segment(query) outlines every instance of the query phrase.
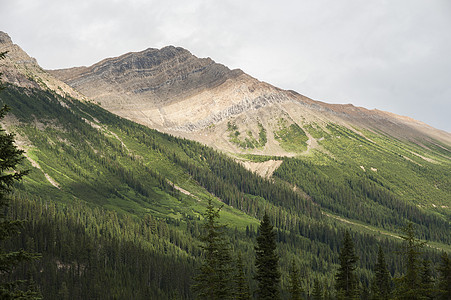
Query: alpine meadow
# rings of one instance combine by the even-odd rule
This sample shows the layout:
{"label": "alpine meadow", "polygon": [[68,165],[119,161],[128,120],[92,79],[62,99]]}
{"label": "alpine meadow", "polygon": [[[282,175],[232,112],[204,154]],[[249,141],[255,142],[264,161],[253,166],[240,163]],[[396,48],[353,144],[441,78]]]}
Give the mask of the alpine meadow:
{"label": "alpine meadow", "polygon": [[1,111],[0,152],[0,271],[2,299],[366,299],[451,299],[451,134],[407,117],[348,105],[329,104],[261,82],[240,70],[232,70],[207,58],[198,58],[185,49],[173,46],[130,53],[104,60],[92,66],[57,70],[44,70],[4,33],[0,32],[1,105],[7,107]]}

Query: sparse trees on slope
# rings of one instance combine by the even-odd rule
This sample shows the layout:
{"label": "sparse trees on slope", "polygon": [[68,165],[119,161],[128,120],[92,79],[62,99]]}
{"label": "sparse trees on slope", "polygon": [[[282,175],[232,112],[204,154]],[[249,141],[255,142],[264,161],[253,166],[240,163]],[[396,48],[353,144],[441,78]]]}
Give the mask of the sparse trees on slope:
{"label": "sparse trees on slope", "polygon": [[195,282],[193,289],[200,299],[232,299],[231,280],[231,268],[230,264],[231,260],[229,246],[225,239],[223,230],[225,226],[218,223],[219,213],[222,207],[215,209],[210,199],[205,214],[205,223],[203,225],[205,232],[201,239],[204,243],[202,247],[205,253],[205,259],[200,269],[200,273],[194,278]]}
{"label": "sparse trees on slope", "polygon": [[255,247],[256,255],[256,259],[255,264],[257,271],[255,278],[258,282],[257,297],[259,299],[275,300],[280,298],[279,290],[280,288],[280,273],[278,263],[279,258],[276,252],[276,234],[270,221],[266,212],[260,224],[259,230],[260,234],[257,238],[257,246]]}
{"label": "sparse trees on slope", "polygon": [[339,298],[350,299],[355,299],[358,295],[358,282],[355,273],[356,265],[358,258],[355,253],[354,244],[351,238],[349,231],[346,230],[339,256],[340,266],[336,275],[336,288],[337,294]]}
{"label": "sparse trees on slope", "polygon": [[375,273],[373,281],[371,286],[372,294],[374,299],[381,299],[385,300],[390,298],[392,286],[391,288],[391,277],[387,267],[384,254],[380,245],[379,244],[378,254],[374,272]]}

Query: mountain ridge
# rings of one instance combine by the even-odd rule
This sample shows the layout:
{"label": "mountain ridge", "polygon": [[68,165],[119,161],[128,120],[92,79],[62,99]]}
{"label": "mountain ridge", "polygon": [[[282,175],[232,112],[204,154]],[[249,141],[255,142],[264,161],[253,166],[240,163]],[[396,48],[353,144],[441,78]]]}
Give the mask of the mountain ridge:
{"label": "mountain ridge", "polygon": [[[349,104],[329,104],[324,102],[313,100],[294,91],[280,89],[250,76],[238,69],[231,70],[209,58],[198,58],[183,48],[168,46],[159,50],[150,48],[140,52],[130,52],[117,57],[107,58],[89,67],[83,67],[48,71],[52,74],[114,113],[152,128],[183,137],[193,139],[228,152],[276,155],[278,151],[282,155],[290,155],[289,151],[285,151],[271,138],[268,149],[241,149],[229,141],[226,122],[242,123],[241,132],[251,131],[257,134],[257,123],[261,122],[268,133],[278,130],[274,124],[280,118],[293,112],[297,115],[290,122],[296,123],[302,128],[310,123],[325,124],[330,120],[350,128],[361,127],[420,144],[422,140],[437,140],[445,144],[446,149],[451,149],[451,134],[410,118],[375,109],[371,110]],[[252,120],[246,123],[244,119]]]}

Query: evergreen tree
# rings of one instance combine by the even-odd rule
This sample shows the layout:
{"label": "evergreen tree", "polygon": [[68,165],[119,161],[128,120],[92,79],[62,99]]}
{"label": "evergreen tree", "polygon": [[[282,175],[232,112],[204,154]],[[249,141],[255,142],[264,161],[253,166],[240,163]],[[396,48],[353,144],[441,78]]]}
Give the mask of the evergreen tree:
{"label": "evergreen tree", "polygon": [[205,253],[205,258],[203,264],[200,269],[200,273],[194,278],[195,282],[193,289],[200,299],[232,299],[231,280],[230,251],[228,244],[225,239],[224,234],[224,225],[218,224],[219,214],[222,207],[215,209],[210,199],[209,199],[205,216],[205,222],[203,225],[205,233],[201,238],[204,244],[202,247]]}
{"label": "evergreen tree", "polygon": [[403,299],[420,299],[420,292],[419,279],[420,281],[419,272],[419,257],[421,253],[420,249],[424,246],[425,242],[423,242],[415,238],[415,234],[413,224],[409,223],[406,227],[402,228],[405,235],[400,236],[403,240],[403,248],[400,252],[405,261],[404,261],[406,268],[406,274],[396,280],[396,294],[398,298]]}
{"label": "evergreen tree", "polygon": [[[18,149],[14,143],[14,134],[10,133],[6,133],[4,129],[0,127],[0,242],[2,242],[18,234],[23,222],[15,220],[15,221],[10,220],[7,215],[7,208],[9,205],[10,199],[8,195],[14,183],[20,181],[27,171],[17,171],[17,166],[23,158],[23,151]],[[22,250],[11,252],[7,252],[3,247],[3,243],[0,244],[0,299],[40,299],[39,293],[35,291],[31,284],[24,280],[17,280],[13,281],[8,278],[13,272],[20,262],[28,262],[39,257],[39,255]],[[6,105],[0,111],[0,120],[4,118],[9,109]],[[0,54],[0,60],[5,57],[6,51]],[[4,88],[0,83],[0,90]]]}
{"label": "evergreen tree", "polygon": [[338,298],[353,299],[358,296],[358,282],[355,273],[356,265],[358,258],[355,253],[354,244],[351,238],[349,231],[346,231],[345,234],[342,247],[339,255],[340,265],[337,273],[335,277],[336,281],[336,287]]}
{"label": "evergreen tree", "polygon": [[321,285],[320,281],[316,278],[315,277],[313,291],[312,296],[314,300],[322,300],[323,298],[323,294]]}
{"label": "evergreen tree", "polygon": [[374,299],[389,299],[391,294],[391,277],[387,267],[384,254],[380,245],[379,244],[378,254],[376,263],[374,271],[375,275],[371,286],[372,294]]}
{"label": "evergreen tree", "polygon": [[421,292],[420,294],[422,299],[433,299],[434,297],[434,283],[430,266],[430,261],[425,259],[424,259],[420,267],[420,286]]}
{"label": "evergreen tree", "polygon": [[280,273],[278,263],[279,258],[276,252],[276,234],[271,223],[270,222],[269,217],[266,212],[260,224],[259,231],[259,235],[257,238],[257,246],[255,247],[256,257],[255,265],[257,270],[255,278],[258,281],[257,298],[262,299],[272,300],[280,298],[279,292],[280,286]]}
{"label": "evergreen tree", "polygon": [[241,252],[239,252],[236,264],[236,271],[234,279],[235,287],[235,299],[240,300],[246,300],[250,299],[249,285],[244,273],[244,266],[243,264]]}
{"label": "evergreen tree", "polygon": [[443,252],[441,257],[441,261],[440,265],[438,269],[439,273],[438,285],[439,293],[439,299],[443,300],[447,299],[451,299],[451,260],[446,252]]}
{"label": "evergreen tree", "polygon": [[302,293],[303,291],[300,285],[300,274],[299,270],[296,265],[294,260],[293,258],[292,262],[289,275],[289,285],[288,289],[292,300],[298,300],[302,299]]}

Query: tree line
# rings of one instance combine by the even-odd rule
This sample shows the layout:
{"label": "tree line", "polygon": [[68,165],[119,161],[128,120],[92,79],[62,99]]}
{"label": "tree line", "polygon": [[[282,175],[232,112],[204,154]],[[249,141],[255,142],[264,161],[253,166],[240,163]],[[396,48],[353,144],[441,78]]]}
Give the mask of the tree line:
{"label": "tree line", "polygon": [[[403,241],[402,247],[398,253],[403,261],[404,267],[404,273],[394,277],[390,274],[382,247],[379,245],[373,269],[372,281],[369,286],[362,286],[356,274],[356,264],[359,259],[355,252],[355,247],[350,232],[345,230],[339,252],[339,266],[335,274],[335,280],[333,290],[322,287],[318,279],[314,279],[314,288],[311,294],[305,293],[300,284],[301,277],[299,268],[293,259],[289,273],[288,292],[284,296],[294,300],[307,299],[324,300],[335,299],[438,299],[451,299],[451,260],[446,252],[442,252],[438,278],[433,278],[429,259],[421,259],[422,249],[426,243],[416,238],[413,223],[409,223],[403,229],[403,233],[400,237]],[[192,287],[198,299],[264,299],[268,300],[281,299],[281,277],[276,239],[277,234],[270,220],[269,216],[265,213],[261,221],[256,239],[255,254],[255,273],[250,277],[246,277],[243,269],[241,252],[235,254],[225,235],[225,225],[219,223],[221,206],[216,209],[210,200],[205,213],[204,231],[202,237],[203,262],[196,275]],[[250,280],[255,280],[257,284],[256,289],[252,291],[249,286]]]}

